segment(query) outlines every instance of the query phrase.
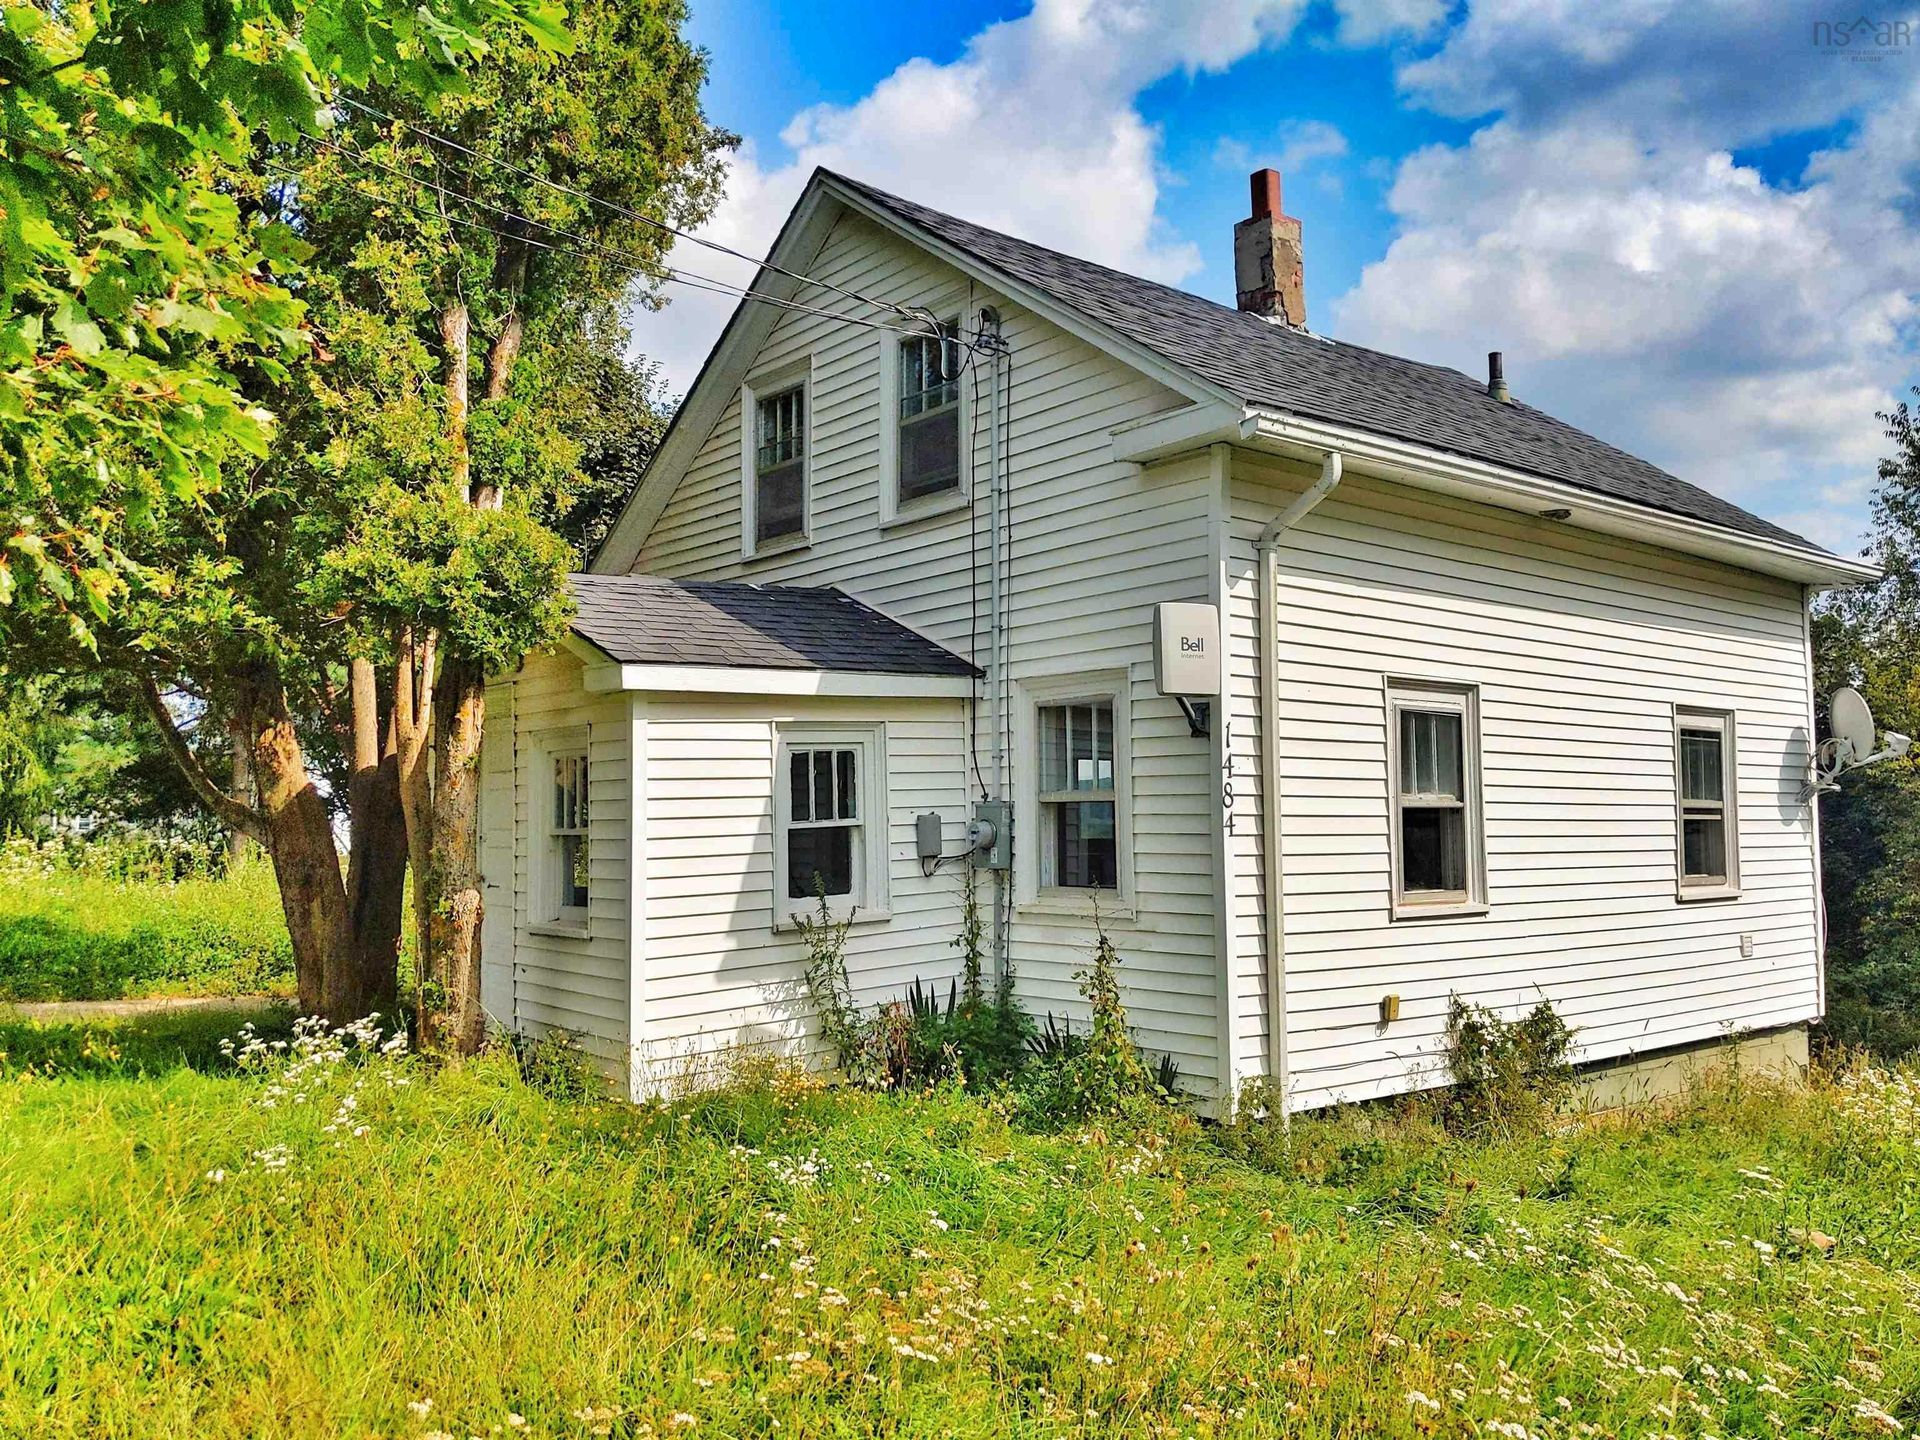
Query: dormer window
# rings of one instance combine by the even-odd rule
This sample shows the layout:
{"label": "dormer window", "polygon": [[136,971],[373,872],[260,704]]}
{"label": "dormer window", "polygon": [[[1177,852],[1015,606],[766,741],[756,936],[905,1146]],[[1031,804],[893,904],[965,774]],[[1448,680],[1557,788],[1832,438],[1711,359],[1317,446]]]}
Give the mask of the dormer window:
{"label": "dormer window", "polygon": [[898,499],[901,504],[960,488],[961,475],[960,434],[961,386],[961,350],[956,322],[942,324],[939,335],[912,336],[899,342],[898,352],[900,372],[898,410]]}

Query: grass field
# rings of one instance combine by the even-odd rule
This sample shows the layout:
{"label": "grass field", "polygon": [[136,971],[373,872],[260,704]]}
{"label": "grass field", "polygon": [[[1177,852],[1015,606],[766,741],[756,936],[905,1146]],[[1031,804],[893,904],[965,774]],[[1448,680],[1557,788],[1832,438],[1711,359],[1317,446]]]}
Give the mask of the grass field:
{"label": "grass field", "polygon": [[1438,1133],[1417,1116],[1348,1115],[1229,1136],[1249,1163],[1191,1124],[1038,1137],[1011,1127],[994,1104],[954,1091],[911,1097],[835,1092],[780,1074],[657,1114],[552,1096],[500,1056],[438,1072],[413,1059],[315,1052],[234,1071],[205,1016],[140,1026],[0,1028],[0,1433],[9,1436],[937,1436],[950,1435],[1737,1436],[1894,1434],[1920,1419],[1920,1080],[1869,1070],[1800,1093],[1735,1078],[1667,1114],[1470,1144]]}
{"label": "grass field", "polygon": [[229,876],[189,878],[172,883],[123,880],[66,868],[0,870],[0,1000],[102,999],[152,995],[223,995],[292,992],[291,951],[270,868],[253,862]]}

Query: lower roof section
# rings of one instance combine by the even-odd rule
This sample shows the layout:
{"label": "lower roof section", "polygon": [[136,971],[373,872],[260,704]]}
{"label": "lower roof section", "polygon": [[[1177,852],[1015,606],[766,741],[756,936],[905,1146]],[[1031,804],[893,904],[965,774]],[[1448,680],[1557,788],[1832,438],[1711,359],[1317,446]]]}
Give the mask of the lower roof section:
{"label": "lower roof section", "polygon": [[[971,681],[981,673],[970,661],[835,588],[769,585],[714,581],[678,581],[652,576],[575,574],[568,579],[578,609],[571,626],[575,634],[620,666],[682,671],[710,668],[767,672],[834,672],[854,675],[935,677]],[[796,674],[785,688],[807,691],[811,683]]]}

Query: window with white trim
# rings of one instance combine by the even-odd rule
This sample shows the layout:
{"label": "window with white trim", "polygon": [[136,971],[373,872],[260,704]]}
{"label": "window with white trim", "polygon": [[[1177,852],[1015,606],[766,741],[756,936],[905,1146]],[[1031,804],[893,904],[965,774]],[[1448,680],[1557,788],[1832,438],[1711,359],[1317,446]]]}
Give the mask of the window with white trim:
{"label": "window with white trim", "polygon": [[816,914],[823,895],[831,914],[840,918],[880,918],[887,911],[885,766],[882,728],[875,726],[830,728],[798,725],[781,728],[777,760],[776,801],[775,913],[783,922],[796,914]]}
{"label": "window with white trim", "polygon": [[1066,890],[1113,890],[1119,887],[1119,827],[1113,698],[1098,698],[1039,705],[1037,714],[1039,749],[1038,794],[1042,846],[1039,882],[1043,888]]}
{"label": "window with white trim", "polygon": [[1722,897],[1737,893],[1739,882],[1739,851],[1735,774],[1735,715],[1730,711],[1675,707],[1675,751],[1678,896],[1682,899]]}
{"label": "window with white trim", "polygon": [[897,411],[897,501],[901,505],[961,488],[961,349],[957,319],[941,323],[939,335],[915,335],[900,340],[897,349],[899,367]]}
{"label": "window with white trim", "polygon": [[576,744],[557,745],[548,750],[549,809],[544,886],[546,891],[545,920],[561,924],[585,927],[589,917],[589,756],[584,738]]}
{"label": "window with white trim", "polygon": [[1475,687],[1410,681],[1387,682],[1389,772],[1391,799],[1392,909],[1396,919],[1480,909],[1485,902],[1480,815],[1477,692]]}
{"label": "window with white trim", "polygon": [[804,534],[806,525],[807,395],[805,383],[795,382],[755,398],[753,537],[755,547]]}

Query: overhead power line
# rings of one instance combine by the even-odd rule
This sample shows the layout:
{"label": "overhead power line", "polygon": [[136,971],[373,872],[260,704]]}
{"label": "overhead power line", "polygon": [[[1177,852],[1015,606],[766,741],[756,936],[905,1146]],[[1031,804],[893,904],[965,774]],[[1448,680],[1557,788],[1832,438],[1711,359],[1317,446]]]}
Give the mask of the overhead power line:
{"label": "overhead power line", "polygon": [[922,321],[925,317],[895,301],[874,298],[828,280],[794,271],[677,227],[633,209],[549,179],[500,158],[487,156],[456,140],[397,117],[350,96],[340,95],[337,100],[369,115],[412,132],[428,142],[450,148],[482,164],[496,166],[540,186],[602,208],[627,219],[808,285],[823,288],[875,309],[892,312],[910,320]]}
{"label": "overhead power line", "polygon": [[[754,291],[711,276],[664,265],[630,251],[524,215],[429,180],[337,142],[309,135],[308,139],[333,151],[351,164],[372,165],[419,189],[429,190],[457,203],[483,209],[515,224],[532,227],[568,243],[554,243],[523,232],[508,231],[439,209],[423,208],[417,204],[402,207],[423,218],[442,220],[511,241],[587,259],[613,257],[656,280],[777,308],[905,336],[926,336],[926,323],[907,309],[892,307],[924,328],[910,329]],[[395,204],[392,198],[356,184],[354,189],[369,198]],[[270,164],[270,168],[295,181],[302,178],[296,170]],[[972,347],[964,337],[956,337],[963,346]]]}

